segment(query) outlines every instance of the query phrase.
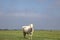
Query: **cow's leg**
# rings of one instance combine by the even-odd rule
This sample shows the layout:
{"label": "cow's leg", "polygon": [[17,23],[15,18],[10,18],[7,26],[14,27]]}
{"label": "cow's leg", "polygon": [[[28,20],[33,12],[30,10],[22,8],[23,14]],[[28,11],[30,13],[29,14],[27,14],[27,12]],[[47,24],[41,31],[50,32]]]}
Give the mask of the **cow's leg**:
{"label": "cow's leg", "polygon": [[29,39],[32,40],[32,33],[29,34]]}
{"label": "cow's leg", "polygon": [[23,33],[24,39],[26,35],[26,34],[24,31]]}

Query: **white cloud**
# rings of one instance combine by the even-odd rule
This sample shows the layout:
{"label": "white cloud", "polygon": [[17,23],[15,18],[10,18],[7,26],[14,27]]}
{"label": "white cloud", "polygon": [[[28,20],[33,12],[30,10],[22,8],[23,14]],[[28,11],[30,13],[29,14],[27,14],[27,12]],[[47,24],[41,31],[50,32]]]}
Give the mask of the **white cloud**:
{"label": "white cloud", "polygon": [[11,13],[6,16],[11,16],[22,17],[40,17],[40,15],[35,13]]}
{"label": "white cloud", "polygon": [[9,16],[20,17],[31,18],[47,18],[49,16],[47,15],[46,15],[38,13],[11,13],[6,15]]}

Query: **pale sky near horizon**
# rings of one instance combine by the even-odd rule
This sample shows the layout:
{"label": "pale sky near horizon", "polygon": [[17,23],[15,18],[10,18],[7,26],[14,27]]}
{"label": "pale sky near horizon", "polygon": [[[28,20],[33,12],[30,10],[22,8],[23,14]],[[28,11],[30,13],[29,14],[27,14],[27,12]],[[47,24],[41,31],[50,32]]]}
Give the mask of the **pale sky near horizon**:
{"label": "pale sky near horizon", "polygon": [[32,23],[34,24],[34,28],[37,29],[60,29],[60,0],[0,0],[0,29],[22,29],[20,28],[24,25],[28,25]]}

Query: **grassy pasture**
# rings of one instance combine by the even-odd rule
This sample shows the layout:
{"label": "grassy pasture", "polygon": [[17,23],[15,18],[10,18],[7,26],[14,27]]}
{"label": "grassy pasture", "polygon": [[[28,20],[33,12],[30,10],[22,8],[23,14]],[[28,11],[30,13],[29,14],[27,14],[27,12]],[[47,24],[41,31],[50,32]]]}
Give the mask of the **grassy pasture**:
{"label": "grassy pasture", "polygon": [[[38,30],[36,31],[35,31],[33,35],[33,39],[31,40],[60,40],[60,31],[50,31],[44,30],[46,31],[42,30]],[[0,33],[0,40],[30,40],[28,39],[23,38],[22,31],[18,30],[8,30],[10,31],[6,30],[8,31],[1,30]]]}

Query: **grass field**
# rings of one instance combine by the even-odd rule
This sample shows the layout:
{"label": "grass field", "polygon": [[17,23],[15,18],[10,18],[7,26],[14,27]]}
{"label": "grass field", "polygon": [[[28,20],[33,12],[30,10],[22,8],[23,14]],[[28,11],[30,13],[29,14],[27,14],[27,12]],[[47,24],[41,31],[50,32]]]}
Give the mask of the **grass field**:
{"label": "grass field", "polygon": [[[33,39],[31,40],[60,40],[60,31],[45,31],[47,30],[43,31],[42,30],[38,31],[35,31],[33,37]],[[19,31],[14,30],[16,31],[11,30],[9,31],[0,31],[0,40],[27,40],[29,39],[24,39],[22,33],[22,31],[17,30]]]}

